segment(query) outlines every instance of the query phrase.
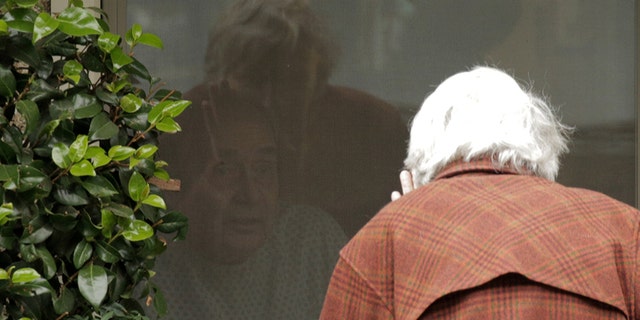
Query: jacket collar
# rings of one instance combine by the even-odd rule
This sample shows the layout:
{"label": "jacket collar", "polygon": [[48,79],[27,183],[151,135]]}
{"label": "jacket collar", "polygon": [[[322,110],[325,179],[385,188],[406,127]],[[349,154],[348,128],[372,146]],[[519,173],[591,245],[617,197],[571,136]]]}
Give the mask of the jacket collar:
{"label": "jacket collar", "polygon": [[483,158],[481,159],[467,161],[463,160],[457,160],[448,164],[437,174],[433,180],[445,179],[464,174],[510,174],[533,175],[528,169],[517,169],[512,165],[508,164],[502,167],[499,166],[498,163],[493,161],[489,158]]}

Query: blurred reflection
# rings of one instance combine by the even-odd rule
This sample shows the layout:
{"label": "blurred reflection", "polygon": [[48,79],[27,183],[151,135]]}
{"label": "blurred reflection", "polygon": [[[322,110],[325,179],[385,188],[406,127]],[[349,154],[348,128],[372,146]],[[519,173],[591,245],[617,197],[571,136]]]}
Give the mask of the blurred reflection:
{"label": "blurred reflection", "polygon": [[159,261],[157,279],[166,296],[173,319],[312,319],[318,317],[328,282],[340,248],[347,240],[339,225],[326,212],[312,207],[281,204],[279,200],[277,136],[271,112],[260,101],[246,91],[236,92],[224,85],[211,87],[210,97],[204,105],[192,107],[185,115],[189,124],[182,137],[183,144],[174,148],[169,156],[183,171],[183,190],[174,201],[190,218],[190,228],[188,240]]}
{"label": "blurred reflection", "polygon": [[354,234],[379,208],[388,202],[389,191],[397,187],[397,174],[402,165],[407,129],[395,107],[364,92],[327,84],[334,65],[337,49],[327,35],[324,24],[314,15],[304,0],[239,0],[221,14],[210,36],[206,56],[206,80],[185,95],[196,104],[208,101],[207,90],[209,83],[226,80],[234,87],[259,92],[263,100],[274,113],[280,138],[279,143],[281,199],[291,203],[309,204],[331,212],[349,236]]}
{"label": "blurred reflection", "polygon": [[[186,247],[168,253],[184,255],[167,278],[177,277],[175,289],[164,291],[183,300],[193,298],[192,310],[219,309],[220,292],[228,292],[230,301],[240,296],[230,287],[260,287],[246,282],[253,276],[273,284],[291,282],[271,265],[294,256],[304,257],[310,253],[292,247],[290,253],[268,257],[266,265],[275,270],[267,275],[243,266],[272,251],[273,243],[267,235],[270,221],[273,235],[282,230],[291,204],[308,204],[330,213],[350,237],[388,200],[390,190],[398,190],[397,174],[403,163],[407,135],[405,125],[427,93],[448,75],[484,61],[514,72],[518,78],[535,84],[558,105],[566,123],[577,126],[572,152],[564,159],[558,180],[564,184],[598,190],[633,205],[635,197],[636,150],[634,92],[637,88],[632,67],[635,62],[635,1],[582,0],[425,0],[305,0],[198,0],[191,6],[177,6],[173,0],[128,0],[127,7],[128,21],[141,23],[147,31],[159,34],[167,44],[162,54],[151,50],[144,60],[152,72],[186,93],[195,105],[178,119],[185,132],[163,137],[172,176],[183,179],[183,191],[170,195],[192,219]],[[214,197],[221,197],[235,185],[214,182],[215,167],[201,107],[214,105],[208,88],[224,79],[242,92],[255,91],[258,102],[270,111],[276,136],[279,192],[275,216],[265,202],[262,221],[246,235],[238,227],[217,225],[212,214]],[[325,228],[301,224],[291,238],[319,232]],[[246,301],[249,310],[268,295],[257,289]],[[303,268],[285,275],[301,283],[307,282],[299,273],[309,273],[313,280],[318,275]],[[232,276],[216,275],[223,268],[235,269]],[[280,300],[275,299],[270,309],[277,309]],[[144,49],[137,48],[137,56],[143,58]],[[402,111],[404,121],[397,115],[396,106]],[[166,21],[185,21],[177,25]],[[195,292],[187,295],[189,285]],[[334,32],[330,38],[326,26]],[[236,186],[249,184],[240,180]],[[334,252],[327,248],[327,258]],[[208,291],[215,290],[215,300]]]}

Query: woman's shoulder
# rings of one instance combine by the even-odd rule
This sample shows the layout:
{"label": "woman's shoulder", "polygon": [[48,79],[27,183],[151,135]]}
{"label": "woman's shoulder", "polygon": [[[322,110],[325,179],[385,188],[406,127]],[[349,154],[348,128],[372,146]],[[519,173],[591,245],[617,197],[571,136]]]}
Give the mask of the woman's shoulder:
{"label": "woman's shoulder", "polygon": [[299,243],[320,242],[324,242],[332,246],[341,246],[346,243],[347,238],[342,228],[329,213],[319,208],[307,205],[285,205],[283,215],[279,220],[276,229],[276,233],[280,238],[285,237],[290,241],[294,241]]}

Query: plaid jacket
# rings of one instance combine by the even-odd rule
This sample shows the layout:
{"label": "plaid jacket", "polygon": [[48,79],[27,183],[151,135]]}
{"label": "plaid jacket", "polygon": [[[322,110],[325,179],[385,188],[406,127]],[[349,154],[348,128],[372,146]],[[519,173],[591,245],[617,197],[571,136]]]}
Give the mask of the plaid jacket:
{"label": "plaid jacket", "polygon": [[387,205],[343,249],[331,280],[320,319],[393,319],[460,318],[479,319],[514,318],[637,319],[640,300],[638,279],[639,213],[636,209],[596,192],[568,187],[537,177],[519,174],[511,170],[496,171],[488,160],[468,163],[457,163],[444,169],[434,181]]}

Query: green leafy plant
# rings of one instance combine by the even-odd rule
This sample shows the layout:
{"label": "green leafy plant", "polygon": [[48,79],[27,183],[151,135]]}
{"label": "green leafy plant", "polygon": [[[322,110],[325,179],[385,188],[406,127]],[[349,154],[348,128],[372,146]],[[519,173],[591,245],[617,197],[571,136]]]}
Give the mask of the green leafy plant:
{"label": "green leafy plant", "polygon": [[142,303],[152,304],[159,315],[165,313],[166,307],[161,293],[152,281],[154,260],[167,248],[162,233],[175,239],[183,239],[187,229],[187,219],[179,212],[168,210],[162,197],[162,183],[170,180],[165,163],[157,158],[159,134],[179,132],[181,128],[174,119],[190,104],[176,91],[164,89],[133,54],[133,49],[140,45],[162,48],[162,41],[155,35],[143,32],[141,25],[134,25],[123,38],[110,32],[104,13],[99,8],[85,8],[81,0],[71,0],[68,7],[57,15],[46,12],[38,0],[0,0],[0,220],[0,319],[147,319]]}

